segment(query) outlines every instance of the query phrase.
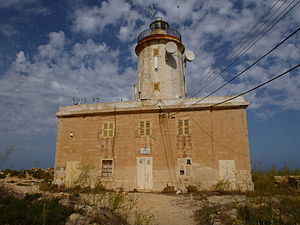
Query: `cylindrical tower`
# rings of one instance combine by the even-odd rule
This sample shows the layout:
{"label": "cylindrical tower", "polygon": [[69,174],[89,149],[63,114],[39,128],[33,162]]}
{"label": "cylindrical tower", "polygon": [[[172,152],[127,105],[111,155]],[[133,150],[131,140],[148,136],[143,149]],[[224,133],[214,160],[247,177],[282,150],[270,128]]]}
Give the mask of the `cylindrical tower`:
{"label": "cylindrical tower", "polygon": [[139,34],[138,39],[138,43],[135,49],[135,51],[138,57],[138,62],[137,83],[133,87],[133,96],[134,100],[153,99],[172,99],[185,97],[185,81],[183,69],[183,55],[185,48],[181,41],[181,36],[179,32],[173,29],[169,28],[169,24],[158,17],[155,21],[150,24],[150,29],[148,29]]}

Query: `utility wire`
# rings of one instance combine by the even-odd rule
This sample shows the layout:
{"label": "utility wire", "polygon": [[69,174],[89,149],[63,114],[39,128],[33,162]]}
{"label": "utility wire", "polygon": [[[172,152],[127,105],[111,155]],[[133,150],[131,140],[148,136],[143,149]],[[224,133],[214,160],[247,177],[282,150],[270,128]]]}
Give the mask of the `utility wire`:
{"label": "utility wire", "polygon": [[[287,37],[280,42],[270,50],[254,62],[249,66],[232,78],[224,84],[218,88],[213,91],[209,94],[192,104],[187,108],[189,108],[198,103],[202,101],[213,94],[218,91],[243,74],[268,55],[273,51],[276,49],[290,38],[296,34],[300,29],[300,27],[299,27],[294,31]],[[172,116],[178,113],[179,112],[172,114]]]}
{"label": "utility wire", "polygon": [[[298,1],[298,2],[289,9],[285,14],[270,27],[263,35],[250,46],[247,48],[243,54],[247,51],[256,43],[270,30],[287,14],[289,12],[299,3],[299,0]],[[198,93],[209,84],[214,80],[218,77],[217,76],[221,74],[230,67],[237,59],[235,59],[235,61],[234,61],[230,64],[218,74],[205,86],[201,88],[195,93],[192,97]],[[187,102],[190,99],[186,99],[179,104],[181,105]],[[208,97],[207,95],[205,98]],[[292,1],[294,2],[296,0]],[[240,57],[243,55],[239,56]]]}
{"label": "utility wire", "polygon": [[241,96],[246,94],[259,88],[279,78],[290,72],[295,69],[299,67],[300,65],[299,63],[298,65],[297,65],[286,71],[280,74],[265,82],[259,85],[255,86],[255,87],[244,92],[238,95],[223,101],[215,104],[209,107],[214,107],[221,104],[225,103]]}
{"label": "utility wire", "polygon": [[[241,43],[244,38],[247,38],[242,45],[238,48],[234,49],[232,54],[231,54],[230,58],[234,58],[233,56],[237,57],[236,54],[240,49],[244,49],[248,44],[248,43],[251,38],[251,32],[260,22],[261,21],[268,15],[277,4],[280,0],[276,0],[278,1],[264,14],[250,30],[243,36],[237,44],[237,46]],[[218,72],[216,71],[218,70],[211,71],[213,70],[210,70],[198,81],[196,85],[195,84],[187,94],[189,94],[193,97],[193,93],[198,89],[196,89],[198,84],[201,84],[202,81],[205,80],[204,82],[208,81],[209,77]],[[276,10],[260,27],[253,32],[254,33],[255,33],[260,30],[261,27],[266,24],[273,15],[288,1],[286,0],[280,7],[276,9]],[[229,58],[229,57],[230,56],[226,57]],[[208,74],[212,73],[211,74],[211,75]],[[249,36],[248,38],[246,37]]]}
{"label": "utility wire", "polygon": [[[233,52],[232,56],[228,56],[230,59],[230,57],[234,58],[233,56],[237,55],[241,53],[253,40],[248,43],[246,42],[252,38],[251,36],[257,32],[261,32],[261,29],[262,27],[263,29],[262,30],[266,29],[267,27],[264,28],[263,27],[267,24],[276,13],[286,4],[288,0],[285,0],[269,17],[265,20],[263,24],[261,24],[259,28],[256,29],[253,33],[252,35],[250,32],[249,37],[244,43],[244,44],[235,50]],[[285,11],[295,0],[293,0],[287,7],[283,9],[281,13]],[[274,22],[277,19],[280,14],[273,19]],[[261,33],[257,35],[254,36],[257,36],[253,39],[255,40]],[[278,2],[278,1],[273,5],[274,7]],[[241,40],[244,38],[243,36]],[[240,41],[239,43],[236,45],[239,45]],[[236,52],[238,52],[238,54],[237,53],[233,53]],[[269,22],[272,23],[272,22],[273,21]]]}
{"label": "utility wire", "polygon": [[[298,2],[294,5],[286,12],[271,26],[271,24],[270,24],[266,27],[264,31],[261,32],[256,38],[253,43],[249,46],[247,48],[244,52],[235,59],[220,72],[213,77],[208,83],[203,86],[195,93],[191,95],[193,97],[206,87],[220,75],[226,71],[229,68],[242,56],[252,47],[275,26],[278,22],[282,20],[284,16],[292,10],[299,2],[299,0],[296,1]],[[276,18],[274,19],[277,19],[291,4],[295,2],[295,0],[293,0]],[[257,37],[258,37],[260,38],[257,39]],[[261,35],[260,37],[258,36]]]}
{"label": "utility wire", "polygon": [[221,89],[225,86],[227,85],[240,76],[255,65],[256,64],[264,58],[281,45],[294,35],[300,30],[300,27],[299,27],[294,31],[287,37],[279,43],[266,53],[254,62],[249,66],[232,78],[224,84],[222,85],[218,88],[213,91],[209,94],[199,100],[199,102],[205,99],[215,93]]}

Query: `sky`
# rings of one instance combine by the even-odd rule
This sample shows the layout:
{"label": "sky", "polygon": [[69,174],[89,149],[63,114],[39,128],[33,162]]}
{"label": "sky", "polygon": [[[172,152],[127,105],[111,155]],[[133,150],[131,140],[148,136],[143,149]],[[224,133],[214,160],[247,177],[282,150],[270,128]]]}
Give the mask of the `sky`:
{"label": "sky", "polygon": [[[135,83],[137,67],[137,57],[134,52],[138,34],[147,28],[157,15],[169,22],[170,26],[180,32],[185,47],[195,52],[196,59],[187,65],[185,72],[189,97],[206,96],[252,63],[299,27],[300,23],[300,7],[299,0],[239,0],[235,1],[221,0],[129,0],[109,0],[105,1],[89,0],[0,0],[0,168],[22,169],[36,167],[53,167],[55,154],[56,130],[56,114],[59,106],[73,105],[73,98],[86,98],[87,103],[91,103],[93,98],[99,98],[101,102],[110,102],[131,99],[131,85]],[[282,166],[285,162],[292,168],[300,168],[300,68],[245,96],[250,105],[247,110],[251,159],[253,164],[261,164],[264,168],[273,165]],[[300,62],[300,31],[237,79],[213,95],[234,95],[239,94],[291,68]],[[257,40],[242,56],[237,58],[244,46],[249,46]],[[269,29],[259,40],[255,38]],[[222,73],[223,69],[233,61],[232,65]]]}

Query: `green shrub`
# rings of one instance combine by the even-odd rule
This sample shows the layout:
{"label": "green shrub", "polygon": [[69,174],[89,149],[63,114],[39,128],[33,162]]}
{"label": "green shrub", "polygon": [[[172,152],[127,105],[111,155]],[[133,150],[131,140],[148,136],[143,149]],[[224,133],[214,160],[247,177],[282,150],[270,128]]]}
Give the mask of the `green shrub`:
{"label": "green shrub", "polygon": [[282,225],[291,225],[295,224],[295,225],[300,223],[300,199],[292,199],[284,197],[281,201],[275,201],[271,199],[267,199],[263,202],[254,202],[248,203],[244,206],[238,209],[238,214],[239,218],[243,220],[247,225],[267,224]]}
{"label": "green shrub", "polygon": [[52,169],[50,170],[37,169],[33,169],[28,171],[31,176],[37,179],[41,179],[45,182],[51,183],[53,181],[54,175],[54,171]]}
{"label": "green shrub", "polygon": [[62,206],[64,205],[59,204],[58,199],[45,199],[37,201],[38,195],[34,195],[32,196],[28,195],[22,199],[17,198],[13,196],[8,196],[0,197],[0,224],[30,224],[32,225],[45,224],[49,225],[64,224],[69,215],[74,212],[73,208]]}

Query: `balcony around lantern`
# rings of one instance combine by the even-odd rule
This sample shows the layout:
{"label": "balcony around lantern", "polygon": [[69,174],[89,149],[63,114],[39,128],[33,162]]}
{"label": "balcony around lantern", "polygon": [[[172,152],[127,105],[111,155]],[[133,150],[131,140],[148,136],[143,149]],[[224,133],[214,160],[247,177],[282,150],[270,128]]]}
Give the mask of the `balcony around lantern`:
{"label": "balcony around lantern", "polygon": [[145,39],[146,38],[158,35],[167,35],[177,39],[180,41],[181,41],[181,35],[177,30],[169,28],[161,29],[153,29],[149,28],[151,29],[147,29],[140,33],[138,37],[138,43]]}

